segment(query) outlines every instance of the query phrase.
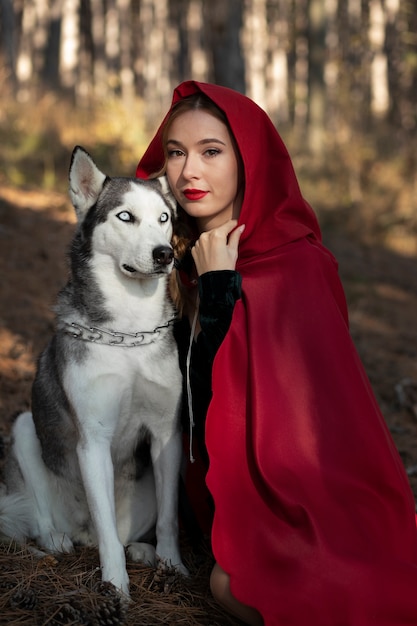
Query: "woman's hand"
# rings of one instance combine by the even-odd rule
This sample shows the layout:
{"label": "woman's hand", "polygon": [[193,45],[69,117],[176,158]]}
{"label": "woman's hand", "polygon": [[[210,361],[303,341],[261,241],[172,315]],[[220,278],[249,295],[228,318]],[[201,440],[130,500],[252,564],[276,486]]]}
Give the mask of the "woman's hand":
{"label": "woman's hand", "polygon": [[227,222],[221,226],[202,233],[192,249],[192,254],[196,267],[198,275],[211,271],[224,270],[234,270],[238,257],[238,246],[241,235],[244,229],[244,224],[236,228],[238,221],[234,219]]}

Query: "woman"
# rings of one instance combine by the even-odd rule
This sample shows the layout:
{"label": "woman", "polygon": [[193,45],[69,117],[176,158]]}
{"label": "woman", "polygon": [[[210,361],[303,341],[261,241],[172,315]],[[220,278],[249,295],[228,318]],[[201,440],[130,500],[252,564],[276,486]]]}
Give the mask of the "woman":
{"label": "woman", "polygon": [[[349,335],[346,304],[335,260],[322,244],[316,217],[301,195],[288,153],[268,116],[247,97],[223,87],[189,81],[175,89],[172,106],[138,166],[137,175],[146,177],[165,169],[172,190],[194,238],[192,260],[185,254],[181,269],[184,310],[192,328],[191,371],[195,373],[190,389],[194,398],[212,377],[205,431],[209,468],[206,481],[216,506],[212,529],[212,545],[216,563],[210,584],[218,600],[249,624],[312,626],[394,626],[417,624],[417,538],[413,498],[404,469]],[[201,303],[193,298],[197,279]]]}

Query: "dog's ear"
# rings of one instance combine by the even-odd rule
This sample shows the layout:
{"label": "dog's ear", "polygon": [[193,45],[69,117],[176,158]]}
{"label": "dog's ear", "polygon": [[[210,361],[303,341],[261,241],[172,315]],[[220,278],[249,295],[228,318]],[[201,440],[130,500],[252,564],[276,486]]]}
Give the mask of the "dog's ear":
{"label": "dog's ear", "polygon": [[174,195],[173,195],[168,183],[167,177],[164,175],[156,179],[159,183],[161,188],[161,192],[164,198],[173,212],[175,216],[177,212],[177,204]]}
{"label": "dog's ear", "polygon": [[69,172],[69,194],[79,222],[83,220],[89,208],[94,205],[102,189],[107,176],[100,171],[87,151],[80,146],[76,146],[73,150]]}

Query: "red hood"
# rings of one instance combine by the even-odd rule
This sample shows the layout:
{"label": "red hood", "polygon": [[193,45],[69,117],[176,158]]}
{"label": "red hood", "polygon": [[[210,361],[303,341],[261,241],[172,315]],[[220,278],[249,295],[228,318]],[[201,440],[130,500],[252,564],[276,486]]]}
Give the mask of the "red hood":
{"label": "red hood", "polygon": [[[246,189],[239,222],[247,225],[239,245],[239,265],[249,258],[310,234],[321,240],[320,230],[315,215],[302,196],[287,149],[266,113],[248,97],[230,89],[210,84],[187,80],[174,90],[172,105],[187,96],[201,92],[210,98],[225,114],[237,142],[244,166]],[[163,129],[169,115],[169,111],[138,165],[136,175],[145,178],[162,168],[164,164],[164,156],[161,138]]]}

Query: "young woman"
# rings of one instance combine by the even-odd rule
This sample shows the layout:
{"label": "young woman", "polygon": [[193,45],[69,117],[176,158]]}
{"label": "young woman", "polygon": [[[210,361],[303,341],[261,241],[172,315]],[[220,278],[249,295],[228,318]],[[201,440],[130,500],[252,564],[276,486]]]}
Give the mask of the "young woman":
{"label": "young woman", "polygon": [[316,218],[300,192],[289,155],[270,119],[255,103],[237,92],[218,86],[188,81],[175,89],[172,106],[138,166],[137,176],[147,177],[164,169],[179,206],[178,247],[181,303],[191,339],[188,365],[196,435],[204,432],[209,467],[206,481],[216,506],[212,528],[212,545],[216,562],[211,581],[214,596],[248,624],[311,626],[395,626],[417,624],[417,537],[413,497],[400,458],[380,412],[349,334],[346,303],[334,258],[323,245]]}

